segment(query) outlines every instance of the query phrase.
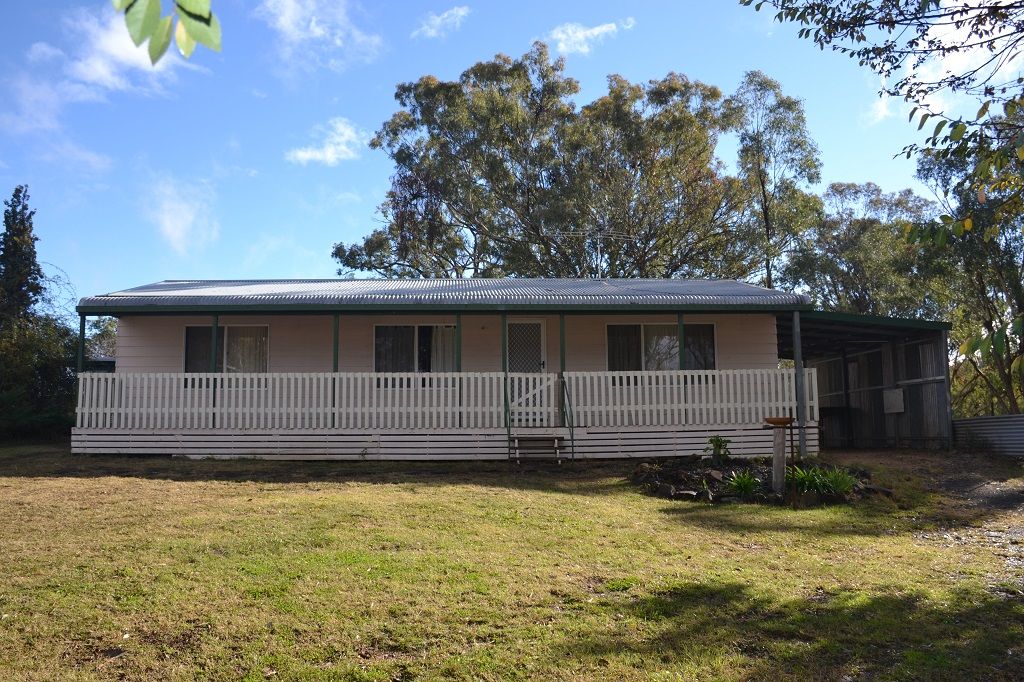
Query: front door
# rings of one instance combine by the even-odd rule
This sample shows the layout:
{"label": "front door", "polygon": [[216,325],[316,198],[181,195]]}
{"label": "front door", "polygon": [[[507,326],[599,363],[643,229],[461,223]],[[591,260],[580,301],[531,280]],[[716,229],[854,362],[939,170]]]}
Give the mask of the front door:
{"label": "front door", "polygon": [[544,334],[543,321],[531,321],[529,322],[508,322],[508,371],[514,373],[538,373],[545,371],[544,346]]}

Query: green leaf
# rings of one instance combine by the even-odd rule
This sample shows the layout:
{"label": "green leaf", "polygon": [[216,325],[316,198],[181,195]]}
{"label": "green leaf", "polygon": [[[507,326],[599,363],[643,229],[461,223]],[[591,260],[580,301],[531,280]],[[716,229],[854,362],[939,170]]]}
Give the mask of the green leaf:
{"label": "green leaf", "polygon": [[1011,332],[1016,335],[1020,336],[1024,335],[1024,316],[1020,316],[1015,318],[1011,324]]}
{"label": "green leaf", "polygon": [[930,114],[926,113],[922,115],[920,122],[917,130],[921,130],[924,126],[930,117]]}
{"label": "green leaf", "polygon": [[210,0],[176,0],[177,6],[182,10],[198,17],[206,18],[210,16],[211,12],[211,5]]}
{"label": "green leaf", "polygon": [[999,355],[1004,355],[1006,348],[1006,334],[1005,330],[1001,329],[995,332],[991,337],[992,341],[991,345],[993,352]]}
{"label": "green leaf", "polygon": [[175,31],[175,41],[179,50],[183,57],[188,58],[192,55],[196,46],[195,40],[188,34],[179,18]]}
{"label": "green leaf", "polygon": [[1024,374],[1024,355],[1023,355],[1016,358],[1011,364],[1011,373],[1020,374]]}
{"label": "green leaf", "polygon": [[954,218],[952,216],[946,215],[941,215],[940,220],[943,224],[948,225],[952,224],[954,222]]}
{"label": "green leaf", "polygon": [[111,0],[115,10],[119,12],[124,11],[129,4],[130,4],[132,0]]}
{"label": "green leaf", "polygon": [[908,122],[912,121],[919,107],[914,107],[910,112],[909,116],[908,117]]}
{"label": "green leaf", "polygon": [[209,14],[209,21],[201,21],[185,13],[179,13],[179,20],[184,26],[189,35],[197,42],[215,51],[220,51],[221,47],[221,28],[218,20],[215,15]]}
{"label": "green leaf", "polygon": [[125,19],[129,34],[136,46],[141,45],[153,33],[160,21],[161,11],[160,0],[136,0],[126,11]]}
{"label": "green leaf", "polygon": [[171,37],[172,17],[169,15],[161,20],[149,40],[148,50],[151,62],[154,66],[165,53],[170,43]]}
{"label": "green leaf", "polygon": [[1024,160],[1024,146],[1021,146],[1016,148],[1016,155],[1019,161],[1020,160]]}
{"label": "green leaf", "polygon": [[976,119],[980,119],[984,117],[987,113],[989,109],[991,103],[990,101],[986,101],[979,110],[976,116]]}
{"label": "green leaf", "polygon": [[934,130],[933,137],[937,138],[938,136],[946,125],[947,121],[942,119],[936,126]]}
{"label": "green leaf", "polygon": [[961,122],[957,122],[953,127],[951,132],[949,136],[951,141],[955,142],[960,140],[967,131],[967,125]]}

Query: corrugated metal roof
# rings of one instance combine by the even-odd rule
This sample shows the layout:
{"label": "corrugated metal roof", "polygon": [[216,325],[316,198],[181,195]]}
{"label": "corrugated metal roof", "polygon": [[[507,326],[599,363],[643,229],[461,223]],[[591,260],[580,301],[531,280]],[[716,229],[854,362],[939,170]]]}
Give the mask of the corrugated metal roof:
{"label": "corrugated metal roof", "polygon": [[109,309],[160,308],[272,306],[353,307],[425,306],[430,307],[509,307],[522,306],[563,308],[631,305],[656,307],[693,306],[806,306],[810,301],[806,296],[778,291],[732,280],[634,279],[543,279],[507,278],[503,279],[431,279],[231,280],[170,280],[81,299],[79,309]]}

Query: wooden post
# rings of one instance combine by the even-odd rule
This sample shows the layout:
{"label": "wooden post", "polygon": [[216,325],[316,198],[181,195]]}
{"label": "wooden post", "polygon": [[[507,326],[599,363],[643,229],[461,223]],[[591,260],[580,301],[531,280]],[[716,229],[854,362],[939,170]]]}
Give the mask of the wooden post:
{"label": "wooden post", "polygon": [[332,343],[332,371],[336,374],[339,370],[339,366],[340,320],[340,315],[336,312],[333,316],[333,325],[332,332],[333,336]]}
{"label": "wooden post", "polygon": [[848,370],[848,357],[845,345],[841,351],[841,362],[842,364],[841,373],[843,397],[844,430],[845,434],[844,443],[844,447],[848,448],[853,447],[853,434],[850,396]]}
{"label": "wooden post", "polygon": [[566,389],[564,376],[566,361],[566,322],[564,313],[559,313],[559,374],[558,378],[559,386],[559,399],[561,422],[562,427],[567,426],[566,403],[565,397]]}
{"label": "wooden post", "polygon": [[951,386],[949,366],[949,342],[947,330],[942,330],[940,340],[939,356],[944,367],[943,377],[944,389],[942,395],[943,403],[943,413],[945,438],[944,439],[946,448],[953,448],[953,430],[951,400]]}
{"label": "wooden post", "polygon": [[457,313],[455,319],[455,372],[462,372],[462,317],[461,313]]}
{"label": "wooden post", "polygon": [[684,318],[682,313],[677,313],[677,326],[678,348],[678,370],[685,370],[684,328]]}
{"label": "wooden post", "polygon": [[511,459],[512,451],[511,422],[509,393],[508,360],[507,313],[503,311],[500,317],[500,336],[501,342],[500,346],[501,358],[501,363],[503,375],[503,397],[504,419],[507,436],[509,452],[509,456]]}
{"label": "wooden post", "polygon": [[784,494],[785,490],[786,456],[785,458],[786,434],[786,427],[773,427],[773,455],[772,484],[773,492],[780,495]]}
{"label": "wooden post", "polygon": [[800,456],[806,455],[807,450],[806,419],[807,406],[806,401],[806,394],[800,323],[800,314],[799,310],[794,310],[792,320],[793,355],[794,355],[796,397],[797,401],[797,418]]}
{"label": "wooden post", "polygon": [[85,360],[86,326],[86,314],[80,314],[79,336],[76,363],[77,373],[81,374],[84,370]]}
{"label": "wooden post", "polygon": [[215,313],[212,317],[211,340],[211,356],[209,369],[210,373],[215,373],[217,369],[218,343],[218,338],[219,316]]}

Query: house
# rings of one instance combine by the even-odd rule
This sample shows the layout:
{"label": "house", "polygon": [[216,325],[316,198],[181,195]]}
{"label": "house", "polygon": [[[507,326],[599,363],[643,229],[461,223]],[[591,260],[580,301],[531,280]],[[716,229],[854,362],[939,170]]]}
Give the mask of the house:
{"label": "house", "polygon": [[[571,458],[663,456],[702,451],[711,435],[726,436],[736,454],[765,454],[772,438],[763,425],[764,417],[792,417],[802,450],[814,454],[819,444],[819,370],[804,366],[800,326],[810,322],[811,340],[821,362],[858,335],[882,344],[898,341],[854,320],[836,320],[812,310],[807,297],[727,280],[509,279],[166,281],[80,300],[82,344],[87,315],[113,315],[119,318],[115,373],[81,373],[72,449],[78,453],[163,453],[197,457],[246,456],[306,458],[454,459],[541,456]],[[923,331],[888,321],[899,333]],[[786,356],[802,369],[779,366]]]}

